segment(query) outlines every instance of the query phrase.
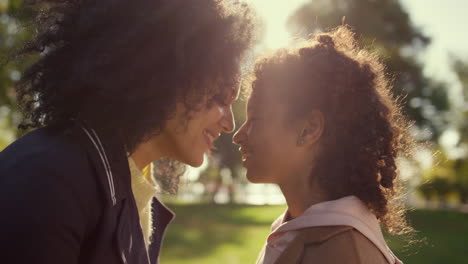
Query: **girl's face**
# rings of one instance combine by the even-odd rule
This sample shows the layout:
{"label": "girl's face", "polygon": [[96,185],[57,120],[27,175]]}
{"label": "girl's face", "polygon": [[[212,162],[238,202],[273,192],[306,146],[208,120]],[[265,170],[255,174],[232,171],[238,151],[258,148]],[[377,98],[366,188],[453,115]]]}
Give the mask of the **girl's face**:
{"label": "girl's face", "polygon": [[178,104],[174,118],[167,121],[165,127],[160,135],[158,135],[158,143],[154,144],[154,148],[162,147],[166,157],[171,158],[195,167],[200,166],[203,162],[205,153],[212,149],[214,141],[220,136],[221,132],[230,133],[235,129],[231,105],[237,97],[237,93],[224,104],[214,102],[204,106],[200,109],[189,112],[189,119],[187,119],[186,109],[182,104]]}
{"label": "girl's face", "polygon": [[273,183],[280,184],[285,181],[288,181],[288,176],[293,175],[300,169],[304,167],[304,152],[303,147],[298,144],[298,127],[291,122],[288,116],[287,107],[275,94],[261,93],[254,91],[248,102],[247,109],[247,120],[241,127],[234,137],[234,143],[240,145],[240,150],[242,154],[243,165],[247,170],[247,177],[249,181],[256,183]]}

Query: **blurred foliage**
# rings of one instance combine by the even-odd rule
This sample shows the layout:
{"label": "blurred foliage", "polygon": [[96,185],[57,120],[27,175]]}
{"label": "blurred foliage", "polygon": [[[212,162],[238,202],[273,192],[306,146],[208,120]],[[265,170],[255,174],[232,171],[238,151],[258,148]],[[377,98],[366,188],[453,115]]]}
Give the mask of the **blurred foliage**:
{"label": "blurred foliage", "polygon": [[394,95],[402,102],[405,112],[419,127],[429,129],[433,132],[431,139],[436,140],[447,124],[444,114],[450,107],[447,95],[447,88],[445,84],[429,79],[422,74],[422,65],[417,59],[425,48],[430,42],[429,38],[412,25],[409,15],[402,7],[398,0],[313,0],[303,6],[289,18],[289,27],[295,34],[303,37],[338,26],[344,23],[350,25],[362,46],[375,51],[380,55],[387,67],[388,74],[394,81]]}
{"label": "blurred foliage", "polygon": [[464,97],[467,98],[468,96],[468,57],[465,61],[459,58],[453,61],[453,68],[457,76],[463,87],[463,89]]}
{"label": "blurred foliage", "polygon": [[[229,177],[232,179],[227,180],[230,186],[234,181],[239,182],[245,182],[240,179],[243,175],[242,174],[242,164],[241,155],[239,151],[239,146],[232,143],[233,141],[233,133],[229,134],[222,134],[219,139],[215,142],[216,150],[213,154],[217,161],[215,167],[216,167],[215,171],[211,170],[209,174],[213,178],[221,178],[221,169],[228,169],[230,172]],[[236,128],[238,128],[242,125],[246,118],[246,98],[241,98],[234,103],[232,107],[233,112],[235,117]],[[230,196],[234,195],[230,191]],[[219,180],[213,180],[216,182],[219,182]],[[230,199],[230,202],[232,202],[232,197]],[[224,181],[226,181],[226,177],[225,176]],[[223,179],[219,179],[222,181]]]}
{"label": "blurred foliage", "polygon": [[458,58],[453,61],[453,69],[457,76],[459,81],[462,86],[462,92],[464,96],[464,105],[461,110],[462,114],[460,119],[457,124],[458,130],[460,133],[460,140],[459,144],[468,144],[468,99],[467,101],[468,95],[468,57],[464,60]]}
{"label": "blurred foliage", "polygon": [[30,9],[23,9],[25,2],[21,0],[0,0],[0,150],[12,141],[15,137],[21,133],[16,128],[20,121],[20,116],[18,106],[16,102],[15,91],[13,85],[15,81],[19,80],[24,69],[34,61],[35,57],[21,58],[16,58],[12,55],[21,49],[26,42],[31,38],[32,34],[28,25],[31,21],[32,14]]}
{"label": "blurred foliage", "polygon": [[467,99],[468,97],[468,59],[464,61],[459,60],[455,61],[454,66],[455,71],[461,84],[463,89],[464,99],[464,109],[458,131],[459,131],[460,135],[460,140],[457,145],[464,149],[466,155],[462,158],[458,159],[455,167],[456,171],[457,184],[456,189],[460,196],[460,200],[465,203],[468,203],[468,162],[466,153],[468,153],[468,110],[466,110],[468,105]]}
{"label": "blurred foliage", "polygon": [[462,207],[468,203],[468,160],[464,156],[457,158],[450,158],[445,155],[446,154],[442,152],[437,155],[438,159],[435,166],[426,171],[422,175],[424,181],[417,188],[420,194],[428,201],[437,201],[439,206],[444,208],[447,207],[448,200],[455,198],[457,203]]}
{"label": "blurred foliage", "polygon": [[458,141],[454,147],[460,154],[454,157],[449,157],[446,154],[450,149],[443,152],[439,156],[436,166],[425,175],[426,181],[419,187],[419,191],[428,199],[437,199],[442,206],[446,204],[447,200],[451,194],[455,194],[462,205],[468,203],[468,161],[467,157],[468,149],[468,112],[467,107],[468,103],[466,100],[468,93],[468,60],[465,61],[457,57],[453,62],[453,69],[457,76],[462,86],[462,92],[464,96],[464,103],[458,113],[459,119],[455,118],[454,124],[452,124],[456,129],[458,136]]}

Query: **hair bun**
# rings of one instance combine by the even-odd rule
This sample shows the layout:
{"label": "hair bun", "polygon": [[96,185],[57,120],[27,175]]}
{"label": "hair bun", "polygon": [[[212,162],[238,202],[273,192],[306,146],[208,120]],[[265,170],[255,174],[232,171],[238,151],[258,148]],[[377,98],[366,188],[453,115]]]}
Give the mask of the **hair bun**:
{"label": "hair bun", "polygon": [[317,41],[321,44],[322,44],[329,48],[334,48],[335,46],[335,44],[332,38],[328,35],[318,35],[317,37]]}

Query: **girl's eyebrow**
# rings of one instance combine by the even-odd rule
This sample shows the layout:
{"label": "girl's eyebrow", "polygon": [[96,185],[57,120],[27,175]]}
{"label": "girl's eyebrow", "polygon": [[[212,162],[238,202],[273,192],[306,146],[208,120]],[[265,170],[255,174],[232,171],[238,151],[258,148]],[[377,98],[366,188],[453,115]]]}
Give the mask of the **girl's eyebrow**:
{"label": "girl's eyebrow", "polygon": [[255,111],[256,110],[252,108],[254,107],[248,107],[247,110],[247,116],[249,117],[254,115]]}
{"label": "girl's eyebrow", "polygon": [[263,118],[259,115],[261,114],[256,111],[247,111],[247,119],[252,120],[258,120]]}

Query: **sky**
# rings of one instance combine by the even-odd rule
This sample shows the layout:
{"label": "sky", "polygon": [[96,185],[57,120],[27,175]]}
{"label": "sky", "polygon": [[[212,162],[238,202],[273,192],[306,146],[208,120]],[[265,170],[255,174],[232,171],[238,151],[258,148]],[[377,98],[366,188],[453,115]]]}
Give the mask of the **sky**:
{"label": "sky", "polygon": [[[253,5],[259,16],[265,24],[265,36],[261,48],[272,49],[287,45],[289,41],[290,36],[286,28],[286,23],[290,15],[305,3],[309,1],[306,0],[243,0],[246,2]],[[275,29],[275,31],[270,30],[268,29]]]}

